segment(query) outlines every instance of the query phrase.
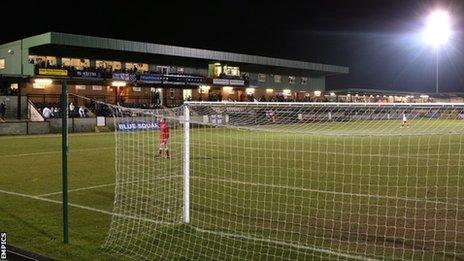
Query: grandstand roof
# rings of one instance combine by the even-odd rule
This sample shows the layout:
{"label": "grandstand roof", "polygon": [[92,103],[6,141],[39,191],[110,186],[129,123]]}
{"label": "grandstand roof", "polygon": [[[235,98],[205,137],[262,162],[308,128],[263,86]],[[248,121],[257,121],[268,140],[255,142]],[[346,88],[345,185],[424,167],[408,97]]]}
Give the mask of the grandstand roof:
{"label": "grandstand roof", "polygon": [[460,96],[464,96],[464,92],[448,92],[444,93],[426,92],[413,92],[403,91],[391,90],[371,89],[353,88],[349,88],[347,89],[326,90],[329,92],[333,92],[337,94],[349,94],[347,93],[354,94],[356,93],[361,94],[369,94],[367,95],[374,94],[395,95],[419,95],[424,94],[436,97],[443,97]]}
{"label": "grandstand roof", "polygon": [[63,47],[84,48],[91,50],[111,50],[120,52],[135,53],[139,53],[175,57],[182,57],[190,59],[196,59],[213,61],[266,66],[287,69],[293,69],[317,72],[320,74],[345,74],[349,72],[349,68],[347,67],[285,59],[276,58],[261,56],[218,51],[174,46],[142,42],[80,35],[54,32],[50,32],[23,39],[23,48],[39,48],[43,46]]}

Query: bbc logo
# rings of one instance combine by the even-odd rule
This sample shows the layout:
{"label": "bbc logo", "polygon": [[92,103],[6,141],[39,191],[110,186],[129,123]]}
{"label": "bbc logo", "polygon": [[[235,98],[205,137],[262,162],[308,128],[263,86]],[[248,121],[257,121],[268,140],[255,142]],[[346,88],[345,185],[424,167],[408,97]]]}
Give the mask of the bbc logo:
{"label": "bbc logo", "polygon": [[7,256],[7,233],[5,232],[0,232],[0,260],[6,260]]}

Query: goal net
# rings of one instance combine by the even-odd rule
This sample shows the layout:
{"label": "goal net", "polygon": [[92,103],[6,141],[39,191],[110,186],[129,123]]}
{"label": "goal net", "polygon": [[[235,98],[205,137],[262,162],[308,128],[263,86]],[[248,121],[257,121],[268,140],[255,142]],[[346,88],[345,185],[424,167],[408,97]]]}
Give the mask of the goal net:
{"label": "goal net", "polygon": [[463,260],[464,253],[464,104],[367,104],[345,103],[236,103],[188,102],[182,108],[147,110],[113,107],[116,145],[115,165],[116,179],[114,214],[104,247],[112,252],[136,259],[261,260],[412,259]]}

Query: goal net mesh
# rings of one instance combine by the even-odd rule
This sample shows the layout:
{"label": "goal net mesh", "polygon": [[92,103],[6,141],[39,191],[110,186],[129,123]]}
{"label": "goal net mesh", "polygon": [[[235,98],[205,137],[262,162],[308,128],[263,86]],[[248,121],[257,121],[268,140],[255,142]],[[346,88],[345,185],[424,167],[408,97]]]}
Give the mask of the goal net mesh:
{"label": "goal net mesh", "polygon": [[[464,259],[464,105],[424,104],[280,103],[191,103],[186,104],[189,110],[189,138],[190,182],[189,223],[183,219],[183,196],[184,108],[147,110],[113,107],[116,148],[115,162],[116,180],[114,208],[111,226],[104,247],[112,252],[136,259],[165,259],[228,260],[275,259],[279,260],[346,259]],[[163,138],[159,128],[160,121],[165,121],[169,127],[169,137],[160,154],[160,144]]]}

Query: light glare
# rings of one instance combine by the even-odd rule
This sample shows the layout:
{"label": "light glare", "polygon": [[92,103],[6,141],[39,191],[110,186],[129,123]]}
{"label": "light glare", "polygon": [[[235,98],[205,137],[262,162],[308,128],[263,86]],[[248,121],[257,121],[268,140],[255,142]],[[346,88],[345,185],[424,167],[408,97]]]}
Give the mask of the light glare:
{"label": "light glare", "polygon": [[452,34],[451,30],[451,26],[450,17],[449,13],[443,10],[436,10],[431,13],[427,19],[426,23],[426,27],[423,33],[423,38],[426,43],[434,46],[438,46],[444,44],[448,41]]}

